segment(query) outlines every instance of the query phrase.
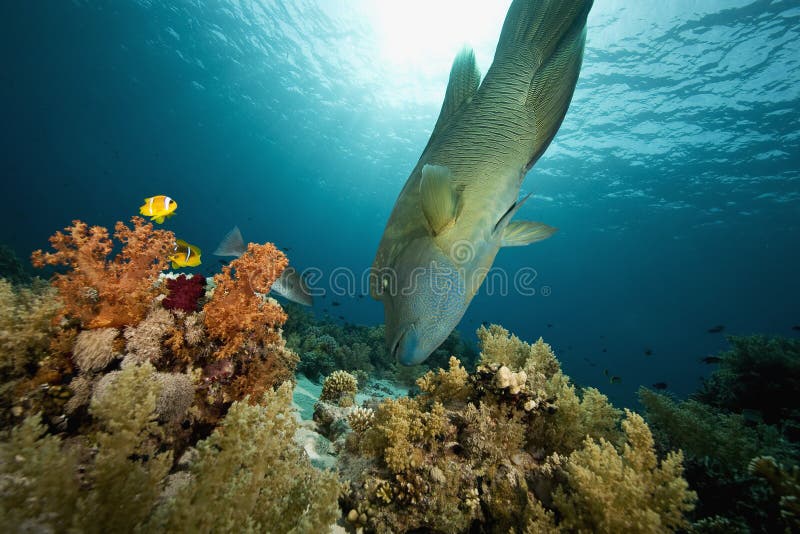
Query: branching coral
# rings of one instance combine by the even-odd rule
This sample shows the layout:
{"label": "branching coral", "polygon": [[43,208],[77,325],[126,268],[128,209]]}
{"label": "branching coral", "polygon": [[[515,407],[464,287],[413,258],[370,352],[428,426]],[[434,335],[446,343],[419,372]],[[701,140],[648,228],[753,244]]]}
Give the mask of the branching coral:
{"label": "branching coral", "polygon": [[347,419],[348,423],[353,431],[359,434],[363,433],[371,427],[374,420],[374,412],[371,408],[357,407],[348,414]]}
{"label": "branching coral", "polygon": [[66,273],[54,275],[52,283],[58,290],[64,301],[66,315],[79,321],[84,328],[120,327],[138,323],[146,314],[155,291],[153,286],[159,274],[168,264],[167,256],[174,246],[175,239],[172,232],[154,229],[152,224],[139,217],[132,217],[132,229],[121,222],[116,223],[114,236],[122,245],[120,252],[112,258],[108,258],[115,246],[107,229],[99,226],[88,227],[85,223],[77,220],[63,232],[58,232],[49,239],[55,252],[35,251],[32,256],[33,264],[37,267],[64,265],[72,269]]}
{"label": "branching coral", "polygon": [[680,452],[670,453],[659,463],[655,453],[652,435],[641,416],[626,410],[626,418],[622,424],[627,439],[619,454],[612,444],[602,439],[598,442],[587,438],[583,448],[572,453],[566,467],[568,491],[558,489],[554,496],[555,504],[563,516],[559,526],[571,531],[616,533],[621,532],[670,532],[687,524],[683,514],[691,510],[696,497],[682,477],[682,456]]}
{"label": "branching coral", "polygon": [[269,293],[271,287],[288,264],[286,256],[270,243],[259,245],[250,243],[246,252],[223,268],[222,272],[213,278],[216,285],[212,299],[204,305],[205,325],[211,337],[223,343],[217,353],[217,357],[223,359],[231,356],[241,349],[247,340],[264,345],[277,342],[280,337],[278,329],[286,319],[286,315],[276,301],[260,296]]}
{"label": "branching coral", "polygon": [[336,404],[343,407],[352,406],[358,389],[358,383],[356,378],[351,374],[345,371],[335,371],[324,380],[320,398],[321,401]]}

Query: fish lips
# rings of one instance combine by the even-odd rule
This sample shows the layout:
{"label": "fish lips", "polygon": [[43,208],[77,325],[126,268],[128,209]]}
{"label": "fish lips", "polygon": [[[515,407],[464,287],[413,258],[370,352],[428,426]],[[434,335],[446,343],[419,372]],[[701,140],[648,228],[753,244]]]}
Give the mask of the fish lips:
{"label": "fish lips", "polygon": [[429,354],[423,350],[421,350],[420,337],[416,326],[412,323],[401,330],[392,344],[392,357],[398,362],[403,365],[410,366],[419,364],[427,358]]}

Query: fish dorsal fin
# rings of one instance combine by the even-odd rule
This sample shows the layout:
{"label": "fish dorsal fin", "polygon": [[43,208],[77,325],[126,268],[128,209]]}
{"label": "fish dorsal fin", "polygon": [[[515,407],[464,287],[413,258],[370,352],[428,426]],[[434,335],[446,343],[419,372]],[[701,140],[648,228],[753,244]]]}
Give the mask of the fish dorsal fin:
{"label": "fish dorsal fin", "polygon": [[465,45],[457,55],[453,63],[444,99],[439,116],[423,153],[430,145],[438,134],[442,131],[463,105],[471,100],[480,85],[481,73],[477,67],[474,52],[470,47]]}
{"label": "fish dorsal fin", "polygon": [[523,246],[546,239],[554,234],[557,230],[556,228],[539,222],[525,221],[512,221],[504,228],[501,241],[501,246]]}
{"label": "fish dorsal fin", "polygon": [[458,196],[455,190],[449,167],[427,164],[423,166],[420,188],[421,207],[434,235],[439,235],[453,225],[457,214],[458,202]]}
{"label": "fish dorsal fin", "polygon": [[222,240],[213,254],[219,256],[232,256],[239,257],[244,253],[246,249],[241,232],[236,225]]}

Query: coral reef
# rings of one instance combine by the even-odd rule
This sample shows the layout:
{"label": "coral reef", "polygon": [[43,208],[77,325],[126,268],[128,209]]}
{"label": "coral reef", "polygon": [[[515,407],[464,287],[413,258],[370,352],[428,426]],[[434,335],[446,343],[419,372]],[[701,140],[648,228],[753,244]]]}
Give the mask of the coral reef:
{"label": "coral reef", "polygon": [[121,245],[121,250],[113,258],[108,259],[115,245],[107,229],[99,226],[88,227],[85,223],[77,220],[63,232],[59,231],[49,239],[55,252],[34,251],[31,262],[37,267],[64,265],[71,269],[67,272],[53,275],[52,285],[59,291],[65,306],[64,312],[67,317],[77,320],[85,328],[118,327],[137,324],[145,315],[156,292],[154,285],[159,273],[168,266],[167,256],[176,242],[172,232],[154,229],[152,224],[146,222],[140,217],[132,217],[132,229],[121,222],[116,223],[114,236]]}
{"label": "coral reef", "polygon": [[201,299],[205,296],[206,279],[201,275],[195,274],[188,277],[184,274],[181,274],[175,278],[167,278],[165,284],[168,291],[168,296],[161,302],[164,308],[170,310],[181,310],[187,313],[199,311]]}
{"label": "coral reef", "polygon": [[[541,340],[530,346],[499,327],[480,328],[481,360],[473,374],[451,357],[448,370],[431,371],[417,381],[421,393],[413,398],[388,399],[376,405],[368,423],[359,423],[364,413],[351,412],[353,432],[347,435],[340,459],[341,475],[350,483],[340,502],[349,524],[374,532],[402,532],[418,530],[453,532],[487,529],[499,532],[552,532],[577,530],[611,532],[628,520],[629,531],[660,532],[687,525],[683,514],[691,510],[694,497],[682,475],[682,455],[671,452],[659,464],[648,428],[639,416],[628,412],[619,432],[620,413],[596,390],[577,391],[562,372],[550,347]],[[623,516],[613,519],[598,510],[598,502],[612,505],[608,513]],[[606,462],[613,471],[602,472]]]}
{"label": "coral reef", "polygon": [[234,402],[219,428],[196,446],[196,453],[173,469],[172,452],[160,452],[158,443],[164,429],[158,424],[156,412],[160,391],[164,387],[150,364],[130,365],[118,372],[106,394],[95,395],[90,410],[97,424],[93,433],[66,441],[47,433],[37,417],[29,417],[0,440],[0,527],[4,530],[104,532],[153,531],[194,532],[202,531],[237,532],[248,527],[254,531],[295,532],[323,532],[337,519],[338,482],[332,473],[315,471],[293,440],[296,423],[291,412],[291,388],[287,385],[265,394],[258,405]]}
{"label": "coral reef", "polygon": [[286,314],[276,301],[260,296],[269,293],[271,287],[288,264],[286,256],[271,244],[258,245],[250,243],[246,252],[223,268],[222,273],[214,276],[215,288],[213,298],[203,306],[205,326],[210,336],[222,343],[216,354],[217,359],[226,359],[242,349],[246,343],[265,345],[276,343],[281,337],[278,329],[286,321]]}
{"label": "coral reef", "polygon": [[324,380],[320,400],[326,402],[336,404],[343,407],[347,407],[353,405],[358,388],[358,383],[356,378],[351,374],[345,371],[335,371]]}

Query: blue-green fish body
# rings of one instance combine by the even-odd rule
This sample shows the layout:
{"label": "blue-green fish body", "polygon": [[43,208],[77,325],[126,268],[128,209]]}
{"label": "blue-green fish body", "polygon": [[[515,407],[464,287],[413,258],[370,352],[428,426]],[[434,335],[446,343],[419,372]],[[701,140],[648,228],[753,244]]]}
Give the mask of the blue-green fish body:
{"label": "blue-green fish body", "polygon": [[481,84],[473,52],[465,49],[455,58],[441,111],[428,144],[400,194],[388,222],[373,265],[372,295],[385,303],[386,338],[393,355],[403,364],[412,365],[425,360],[459,322],[502,246],[525,245],[549,237],[556,230],[542,223],[510,220],[525,199],[517,201],[524,176],[554,138],[570,102],[579,73],[585,40],[585,22],[593,0],[515,0],[509,9],[491,68]]}

